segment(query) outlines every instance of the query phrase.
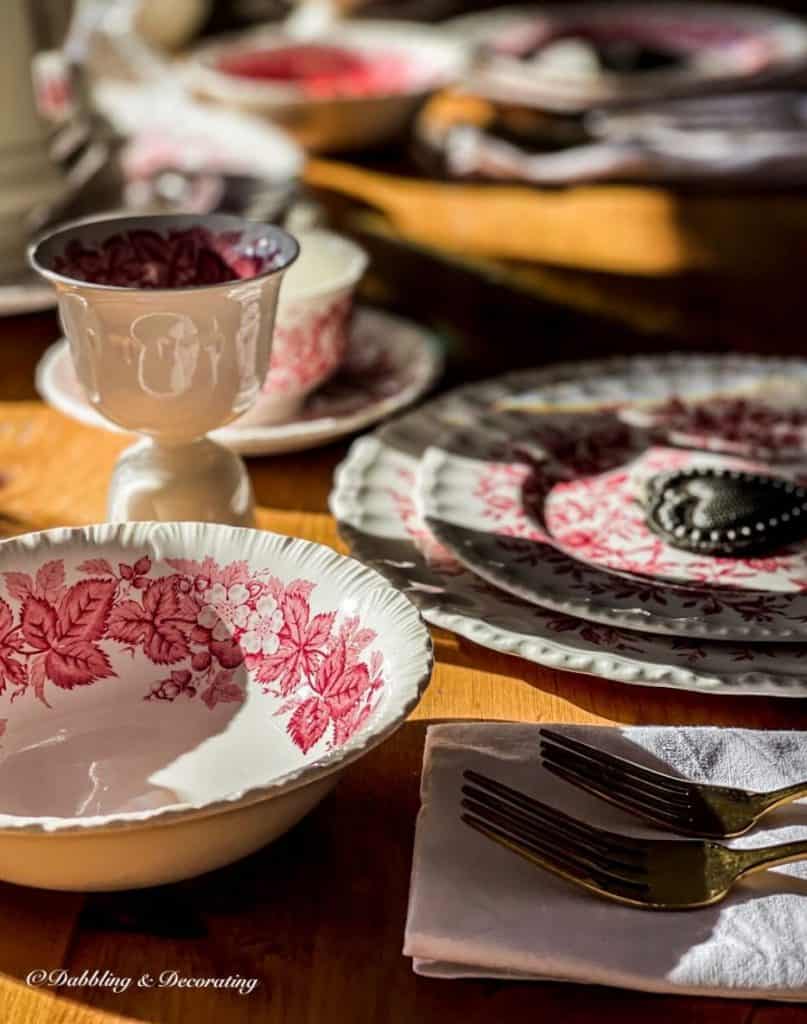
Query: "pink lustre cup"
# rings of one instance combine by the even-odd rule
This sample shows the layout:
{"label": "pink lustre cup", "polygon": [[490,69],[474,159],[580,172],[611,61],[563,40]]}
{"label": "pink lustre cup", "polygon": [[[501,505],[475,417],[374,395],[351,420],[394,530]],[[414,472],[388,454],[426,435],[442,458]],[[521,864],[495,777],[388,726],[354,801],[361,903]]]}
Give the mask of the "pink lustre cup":
{"label": "pink lustre cup", "polygon": [[281,277],[299,254],[296,240],[278,228],[227,215],[170,215],[115,218],[71,223],[32,244],[29,255],[32,266],[56,287],[60,313],[78,377],[92,405],[110,421],[146,437],[122,454],[113,473],[108,508],[110,520],[191,520],[253,525],[254,503],[250,482],[241,458],[206,438],[206,434],[243,414],[255,400],[267,373]]}
{"label": "pink lustre cup", "polygon": [[326,230],[316,229],[298,233],[296,237],[300,245],[300,257],[285,277],[281,290],[268,373],[257,401],[241,420],[244,425],[268,425],[290,420],[298,413],[307,396],[321,385],[340,367],[346,355],[355,290],[367,266],[368,259],[364,250],[348,239]]}

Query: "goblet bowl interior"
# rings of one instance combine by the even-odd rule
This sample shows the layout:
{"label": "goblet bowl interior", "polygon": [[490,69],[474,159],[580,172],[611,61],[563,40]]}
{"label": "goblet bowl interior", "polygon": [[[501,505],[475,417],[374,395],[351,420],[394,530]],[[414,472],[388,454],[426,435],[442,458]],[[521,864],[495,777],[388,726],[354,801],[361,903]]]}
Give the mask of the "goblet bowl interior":
{"label": "goblet bowl interior", "polygon": [[204,287],[253,278],[289,267],[297,255],[297,243],[278,228],[228,216],[165,216],[127,217],[82,221],[67,225],[32,246],[30,258],[35,268],[46,276],[109,287],[140,289],[178,289]]}

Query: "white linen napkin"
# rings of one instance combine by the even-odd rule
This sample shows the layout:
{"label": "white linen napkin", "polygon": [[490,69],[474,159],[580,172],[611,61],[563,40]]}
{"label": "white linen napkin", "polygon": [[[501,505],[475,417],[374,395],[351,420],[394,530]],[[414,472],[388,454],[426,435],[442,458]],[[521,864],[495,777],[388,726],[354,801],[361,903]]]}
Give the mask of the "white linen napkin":
{"label": "white linen napkin", "polygon": [[[714,907],[684,912],[649,912],[609,902],[549,874],[480,835],[459,820],[463,770],[471,768],[520,789],[581,819],[625,834],[671,836],[549,774],[540,764],[538,725],[475,723],[432,726],[427,734],[404,949],[419,974],[444,978],[472,977],[569,980],[658,992],[782,1000],[807,1000],[807,861],[764,872],[740,883],[726,901]],[[807,734],[708,728],[617,728],[560,726],[554,728],[651,767],[696,780],[766,790],[807,779]],[[807,838],[807,802],[773,811],[751,834],[732,841],[733,846],[758,846]]]}

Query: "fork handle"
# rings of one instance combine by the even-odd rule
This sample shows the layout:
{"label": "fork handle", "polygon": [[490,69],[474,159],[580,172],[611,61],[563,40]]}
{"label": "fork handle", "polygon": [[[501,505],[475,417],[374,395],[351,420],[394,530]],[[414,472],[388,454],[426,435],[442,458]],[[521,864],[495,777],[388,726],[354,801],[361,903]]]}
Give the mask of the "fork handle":
{"label": "fork handle", "polygon": [[730,852],[735,855],[738,868],[738,878],[748,874],[752,874],[774,866],[803,860],[807,860],[807,840],[792,842],[767,847],[752,849],[735,849]]}
{"label": "fork handle", "polygon": [[807,796],[807,781],[805,781],[768,792],[759,794],[760,804],[764,810],[766,812],[782,805]]}

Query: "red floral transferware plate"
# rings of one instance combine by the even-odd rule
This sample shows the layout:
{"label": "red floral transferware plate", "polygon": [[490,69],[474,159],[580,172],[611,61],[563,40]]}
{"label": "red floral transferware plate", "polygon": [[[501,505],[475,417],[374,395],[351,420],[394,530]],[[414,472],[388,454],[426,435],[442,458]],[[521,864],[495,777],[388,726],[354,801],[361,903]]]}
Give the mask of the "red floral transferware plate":
{"label": "red floral transferware plate", "polygon": [[[673,448],[652,447],[633,462],[601,474],[590,475],[544,487],[535,475],[527,478],[522,494],[525,514],[536,522],[536,534],[543,533],[561,549],[580,561],[611,570],[691,584],[705,584],[760,591],[795,592],[807,590],[807,547],[801,543],[765,557],[745,558],[713,557],[691,553],[668,545],[647,526],[642,496],[650,479],[657,474],[693,467],[716,467],[771,474],[771,465]],[[801,482],[807,469],[803,463],[797,473],[791,466],[787,475]]]}
{"label": "red floral transferware plate", "polygon": [[306,784],[362,755],[402,722],[428,680],[431,664],[429,635],[412,604],[372,572],[322,546],[266,533],[205,524],[107,524],[27,535],[4,543],[0,552],[0,713],[2,722],[0,820],[2,829],[34,826],[48,830],[149,820],[212,805],[257,799]]}
{"label": "red floral transferware plate", "polygon": [[[411,404],[431,388],[439,376],[443,365],[442,349],[436,337],[419,325],[377,310],[359,308],[354,315],[345,363],[337,374],[309,396],[300,414],[289,422],[265,425],[235,423],[213,433],[215,440],[244,455],[265,455],[304,450],[326,444],[371,425]],[[47,350],[36,369],[36,387],[43,399],[59,411],[82,423],[115,431],[119,430],[93,409],[87,401],[75,374],[66,341],[60,341]]]}
{"label": "red floral transferware plate", "polygon": [[[631,408],[649,409],[675,398],[696,406],[712,396],[753,395],[758,388],[766,393],[776,382],[789,378],[791,388],[807,384],[807,365],[804,361],[742,357],[672,355],[668,357],[641,357],[563,367],[543,378],[540,374],[516,376],[477,389],[497,413],[480,423],[478,399],[473,416],[469,399],[458,395],[443,405],[437,422],[423,427],[421,451],[442,431],[441,450],[430,451],[422,464],[421,495],[432,532],[468,566],[496,585],[525,598],[566,613],[629,628],[719,639],[789,640],[807,637],[807,596],[800,593],[755,592],[717,588],[673,586],[656,581],[625,577],[586,565],[557,548],[525,513],[521,490],[532,472],[527,459],[512,456],[514,435],[521,429],[520,446],[526,450],[547,425],[556,431],[559,416],[565,416],[566,432],[593,415],[603,415],[613,429],[612,451],[593,445],[592,452],[605,463],[592,465],[590,472],[602,471],[624,462],[613,452],[641,451],[641,431],[618,423]],[[451,436],[445,432],[451,421],[469,426]],[[508,409],[532,410],[533,416],[513,415]]]}
{"label": "red floral transferware plate", "polygon": [[[438,540],[472,571],[504,590],[545,607],[593,621],[668,635],[773,641],[807,639],[807,594],[685,586],[638,576],[628,577],[585,563],[561,549],[527,514],[522,491],[532,472],[526,463],[486,457],[480,446],[490,442],[490,437],[464,430],[441,441],[451,449],[431,447],[424,456],[419,477],[419,495],[426,524]],[[473,458],[456,454],[456,449],[472,450],[482,457]]]}
{"label": "red floral transferware plate", "polygon": [[[420,412],[401,418],[375,436],[358,439],[338,471],[330,505],[352,553],[385,575],[417,604],[427,621],[494,650],[518,656],[538,664],[592,674],[616,681],[730,695],[751,694],[804,697],[807,693],[804,671],[807,645],[728,643],[654,635],[587,621],[532,604],[493,587],[465,568],[431,533],[417,513],[414,497],[419,458],[403,448],[416,448],[421,427],[434,430],[440,417],[448,410],[445,399],[437,399]],[[453,417],[462,405],[468,413],[479,395],[494,395],[500,384],[475,385],[450,399]]]}

